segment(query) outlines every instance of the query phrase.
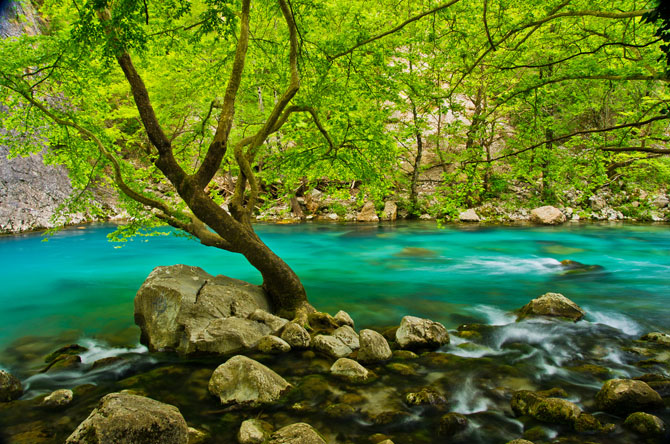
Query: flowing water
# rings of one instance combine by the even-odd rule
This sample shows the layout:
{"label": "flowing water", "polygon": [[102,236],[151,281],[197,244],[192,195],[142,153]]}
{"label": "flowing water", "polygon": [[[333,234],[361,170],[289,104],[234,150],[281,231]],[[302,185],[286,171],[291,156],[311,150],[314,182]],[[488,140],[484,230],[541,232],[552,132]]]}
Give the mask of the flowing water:
{"label": "flowing water", "polygon": [[[670,330],[670,228],[666,225],[569,225],[561,227],[449,227],[438,230],[433,223],[400,223],[391,225],[350,225],[316,224],[256,226],[261,237],[296,270],[307,290],[311,303],[321,310],[334,313],[342,308],[352,314],[357,328],[394,326],[407,314],[439,320],[452,332],[452,342],[437,353],[422,355],[419,359],[375,368],[379,380],[363,388],[339,384],[327,379],[329,360],[258,356],[298,387],[286,405],[260,413],[276,425],[306,420],[335,442],[366,442],[372,433],[385,433],[397,442],[419,443],[446,442],[437,436],[439,417],[448,411],[466,414],[470,426],[449,442],[503,443],[532,429],[535,442],[548,442],[554,435],[567,433],[563,427],[522,423],[511,414],[509,403],[511,390],[562,387],[583,410],[592,411],[593,397],[606,378],[638,376],[648,372],[667,373],[668,365],[658,358],[640,366],[640,351],[630,350],[642,333]],[[39,422],[47,439],[38,442],[59,442],[81,421],[103,393],[129,388],[178,406],[190,424],[211,432],[212,442],[231,441],[246,413],[222,411],[206,393],[206,382],[221,358],[186,360],[168,354],[150,354],[138,343],[139,331],[133,324],[133,296],[154,266],[181,263],[200,266],[208,272],[260,283],[260,275],[239,256],[200,246],[188,239],[171,235],[136,238],[121,245],[107,242],[110,225],[89,225],[62,231],[45,242],[39,234],[0,237],[0,366],[19,376],[27,389],[25,402],[58,388],[80,386],[77,403],[64,415],[32,408],[30,415],[17,408],[15,417],[0,409],[0,422],[17,441]],[[531,320],[516,323],[511,311],[548,291],[564,294],[588,311],[586,319],[578,323]],[[80,370],[42,373],[45,354],[74,341],[86,347]],[[430,385],[449,399],[445,408],[407,406],[403,401],[406,391]],[[339,417],[322,409],[337,402],[353,404],[356,413]],[[614,435],[589,440],[606,443],[636,442],[620,428]],[[105,367],[92,369],[92,362],[111,357],[122,358]],[[565,259],[586,265],[572,270],[560,264]],[[463,330],[476,330],[474,336],[457,333],[456,328]],[[345,395],[354,393],[358,403]]]}

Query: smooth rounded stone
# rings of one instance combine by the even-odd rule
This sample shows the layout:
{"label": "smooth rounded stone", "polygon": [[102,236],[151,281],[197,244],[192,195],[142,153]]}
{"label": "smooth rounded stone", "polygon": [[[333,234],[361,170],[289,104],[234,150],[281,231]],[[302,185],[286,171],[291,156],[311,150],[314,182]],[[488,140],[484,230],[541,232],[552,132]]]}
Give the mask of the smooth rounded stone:
{"label": "smooth rounded stone", "polygon": [[72,402],[73,398],[73,391],[69,389],[60,389],[53,392],[49,395],[45,397],[42,401],[40,405],[44,407],[51,408],[59,408],[64,407],[68,405]]}
{"label": "smooth rounded stone", "polygon": [[273,428],[268,422],[257,419],[249,419],[242,422],[240,429],[237,436],[239,444],[262,444],[266,442],[272,432]]}
{"label": "smooth rounded stone", "polygon": [[612,379],[605,382],[600,390],[596,395],[596,407],[601,410],[611,413],[618,414],[627,414],[640,411],[651,410],[663,407],[663,401],[660,395],[650,387],[647,383],[638,380],[624,379]]}
{"label": "smooth rounded stone", "polygon": [[521,320],[528,317],[542,316],[564,318],[572,320],[576,322],[582,319],[586,315],[585,311],[572,301],[561,294],[557,293],[547,293],[532,300],[518,311],[517,321]]}
{"label": "smooth rounded stone", "polygon": [[19,379],[4,370],[0,370],[0,402],[7,402],[15,400],[19,398],[23,395],[23,388],[21,383]]}
{"label": "smooth rounded stone", "polygon": [[184,321],[184,330],[177,352],[185,354],[190,354],[198,352],[224,354],[231,354],[254,349],[258,344],[261,338],[270,333],[271,329],[266,324],[251,320],[237,317],[214,319],[190,319]]}
{"label": "smooth rounded stone", "polygon": [[474,209],[468,209],[468,210],[461,212],[458,217],[460,222],[479,222],[481,221],[480,217],[476,212]]}
{"label": "smooth rounded stone", "polygon": [[255,406],[272,403],[277,400],[287,391],[291,388],[290,384],[279,375],[264,365],[245,356],[238,355],[233,357],[215,369],[208,384],[208,389],[211,394],[219,398],[223,405],[231,404]]}
{"label": "smooth rounded stone", "polygon": [[388,343],[384,337],[374,330],[365,329],[360,331],[359,337],[360,339],[360,348],[358,352],[357,361],[364,363],[374,363],[388,360],[392,357],[392,353]]}
{"label": "smooth rounded stone", "polygon": [[289,321],[288,320],[272,314],[262,309],[258,309],[249,315],[249,319],[255,321],[262,323],[266,325],[270,328],[270,332],[276,336]]}
{"label": "smooth rounded stone", "polygon": [[350,355],[353,351],[353,350],[336,337],[328,335],[318,335],[312,339],[312,347],[318,351],[333,357],[338,358],[344,357]]}
{"label": "smooth rounded stone", "polygon": [[334,317],[334,319],[338,322],[340,326],[347,325],[351,327],[352,328],[354,328],[354,322],[350,315],[346,312],[342,310],[339,310]]}
{"label": "smooth rounded stone", "polygon": [[357,214],[356,219],[359,222],[378,222],[379,218],[376,213],[375,204],[371,201],[367,201],[364,205],[359,213]]}
{"label": "smooth rounded stone", "polygon": [[536,223],[547,225],[554,225],[561,224],[566,222],[566,217],[558,208],[551,206],[544,206],[531,210],[530,218],[531,222]]}
{"label": "smooth rounded stone", "polygon": [[446,398],[436,390],[430,387],[423,387],[419,392],[415,392],[407,393],[405,397],[407,404],[412,405],[439,405],[446,404],[447,402]]}
{"label": "smooth rounded stone", "polygon": [[212,276],[200,268],[180,264],[178,265],[157,267],[151,272],[138,291],[135,298],[135,322],[141,329],[141,340],[151,351],[172,350],[189,350],[198,351],[198,347],[190,347],[183,344],[182,335],[186,328],[190,329],[189,338],[198,338],[209,334],[206,330],[212,320],[235,316],[245,319],[258,308],[270,312],[269,299],[261,287],[224,276]]}
{"label": "smooth rounded stone", "polygon": [[664,435],[666,428],[664,422],[656,416],[642,412],[635,412],[628,416],[624,422],[624,426],[643,436],[653,436]]}
{"label": "smooth rounded stone", "polygon": [[125,358],[118,356],[112,356],[110,357],[102,358],[95,361],[91,366],[89,370],[95,370],[106,367],[127,362]]}
{"label": "smooth rounded stone", "polygon": [[570,424],[572,426],[581,413],[581,409],[575,404],[561,398],[544,397],[534,392],[523,390],[514,392],[511,402],[511,407],[516,416],[526,415],[530,416],[540,421],[555,424]]}
{"label": "smooth rounded stone", "polygon": [[353,350],[357,350],[360,346],[360,341],[359,336],[350,325],[344,325],[334,331],[332,335],[337,338],[350,348]]}
{"label": "smooth rounded stone", "polygon": [[439,427],[439,434],[443,436],[453,436],[464,430],[468,427],[468,420],[465,415],[453,412],[451,412],[444,415],[440,418]]}
{"label": "smooth rounded stone", "polygon": [[406,364],[402,363],[393,362],[386,365],[385,367],[388,371],[405,376],[412,376],[416,375],[416,369],[411,365]]}
{"label": "smooth rounded stone", "polygon": [[393,359],[405,360],[409,360],[418,358],[417,354],[411,351],[407,350],[394,350],[392,354]]}
{"label": "smooth rounded stone", "polygon": [[664,345],[670,346],[670,335],[660,332],[652,332],[647,334],[646,334],[640,338],[643,341],[652,342]]}
{"label": "smooth rounded stone", "polygon": [[268,444],[327,444],[324,438],[311,426],[305,423],[296,423],[283,427],[272,434]]}
{"label": "smooth rounded stone", "polygon": [[427,319],[420,318],[412,316],[403,317],[395,336],[397,344],[402,348],[437,348],[444,344],[448,344],[450,340],[446,328],[440,323]]}
{"label": "smooth rounded stone", "polygon": [[43,373],[48,372],[70,370],[75,370],[79,368],[81,364],[81,357],[77,355],[61,355],[54,360],[50,362],[48,366],[40,371]]}
{"label": "smooth rounded stone", "polygon": [[386,201],[382,213],[381,220],[386,221],[396,221],[398,214],[398,210],[397,203],[393,201]]}
{"label": "smooth rounded stone", "polygon": [[310,346],[311,340],[310,336],[306,329],[297,323],[293,322],[289,322],[284,328],[282,332],[280,337],[285,341],[293,348],[301,349],[302,348],[307,348]]}
{"label": "smooth rounded stone", "polygon": [[280,338],[276,336],[272,335],[267,335],[260,339],[258,346],[258,350],[264,353],[285,353],[291,351],[291,346],[287,342]]}
{"label": "smooth rounded stone", "polygon": [[78,355],[89,350],[89,349],[78,344],[71,344],[66,346],[62,347],[55,351],[49,354],[45,359],[45,363],[50,363],[54,361],[59,358],[66,356],[73,356]]}
{"label": "smooth rounded stone", "polygon": [[367,369],[357,362],[351,359],[345,358],[340,358],[330,367],[330,372],[334,375],[352,382],[363,382],[368,380],[370,376],[370,372]]}
{"label": "smooth rounded stone", "polygon": [[66,444],[106,444],[110,443],[121,444],[153,443],[170,444],[188,444],[188,427],[178,408],[149,398],[123,393],[112,393],[103,397],[98,405],[67,439]]}

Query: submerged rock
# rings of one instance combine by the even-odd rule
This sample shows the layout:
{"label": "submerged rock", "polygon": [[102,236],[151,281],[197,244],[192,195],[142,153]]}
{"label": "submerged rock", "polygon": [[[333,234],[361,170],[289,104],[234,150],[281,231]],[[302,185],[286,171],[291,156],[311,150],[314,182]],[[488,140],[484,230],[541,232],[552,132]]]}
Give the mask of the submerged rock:
{"label": "submerged rock", "polygon": [[605,270],[603,266],[597,265],[591,265],[585,264],[575,261],[566,259],[559,262],[564,271],[562,274],[563,276],[576,275],[583,273],[586,273]]}
{"label": "submerged rock", "polygon": [[628,416],[624,422],[624,426],[643,436],[655,436],[664,435],[666,428],[664,422],[656,416],[642,412],[635,412]]}
{"label": "submerged rock", "polygon": [[295,423],[282,428],[272,434],[268,444],[327,444],[324,438],[311,426],[305,423]]}
{"label": "submerged rock", "polygon": [[530,416],[540,421],[555,424],[568,424],[573,425],[581,413],[581,409],[575,404],[560,398],[544,397],[534,392],[523,390],[514,393],[511,402],[511,407],[513,411],[517,416],[526,415]]}
{"label": "submerged rock", "polygon": [[64,407],[68,405],[72,402],[73,398],[73,391],[69,389],[60,389],[53,392],[49,395],[45,397],[42,401],[40,405],[43,407],[52,408],[60,408]]}
{"label": "submerged rock", "polygon": [[153,443],[170,444],[188,444],[188,426],[178,409],[174,406],[162,403],[149,398],[123,393],[111,393],[101,399],[98,405],[67,439],[66,444],[106,444],[110,443],[121,444]]}
{"label": "submerged rock", "polygon": [[360,331],[360,347],[357,358],[359,362],[366,363],[371,363],[385,361],[392,357],[392,353],[386,339],[380,334],[373,330],[366,329]]}
{"label": "submerged rock", "polygon": [[0,370],[0,402],[7,402],[15,400],[19,398],[23,395],[23,388],[21,383],[19,379],[4,370]]}
{"label": "submerged rock", "polygon": [[209,392],[220,399],[221,403],[225,405],[229,404],[257,406],[274,402],[290,389],[291,385],[279,375],[261,363],[241,355],[236,355],[215,369],[210,379],[208,386]]}
{"label": "submerged rock", "polygon": [[468,427],[468,420],[466,416],[460,413],[450,412],[440,418],[439,427],[439,434],[448,437],[453,436],[464,430]]}
{"label": "submerged rock", "polygon": [[335,336],[325,335],[318,335],[312,339],[312,347],[317,350],[332,357],[339,358],[347,356],[351,354],[353,350]]}
{"label": "submerged rock", "polygon": [[596,395],[596,407],[601,410],[616,414],[628,414],[633,412],[657,409],[663,407],[663,401],[660,395],[655,391],[646,383],[642,381],[629,379],[613,379],[605,382],[600,390]]}
{"label": "submerged rock", "polygon": [[576,322],[582,319],[585,315],[585,311],[572,301],[561,294],[557,293],[547,293],[537,298],[532,300],[518,311],[517,321],[521,320],[528,317],[542,316],[564,318],[572,320]]}
{"label": "submerged rock", "polygon": [[237,436],[239,444],[262,444],[266,442],[273,430],[272,425],[265,421],[257,419],[249,419],[242,422]]}
{"label": "submerged rock", "polygon": [[73,356],[78,355],[89,350],[85,347],[81,346],[77,344],[71,344],[66,346],[62,347],[55,351],[49,354],[45,359],[45,363],[49,364],[57,360],[57,359],[61,359],[67,356]]}
{"label": "submerged rock", "polygon": [[395,335],[397,344],[402,348],[436,348],[449,343],[449,336],[445,327],[441,324],[428,319],[424,319],[412,316],[406,316],[402,318],[400,326]]}
{"label": "submerged rock", "polygon": [[[204,342],[217,343],[211,336],[221,330],[216,328],[222,324],[209,325],[214,321],[230,317],[246,318],[259,308],[269,313],[270,307],[266,293],[258,286],[220,275],[212,276],[200,268],[184,265],[156,267],[149,275],[137,293],[135,300],[135,321],[141,330],[141,340],[151,351],[170,350],[179,350],[186,353],[199,351],[199,347],[188,342],[203,337],[209,338]],[[269,327],[257,322],[266,328],[265,333],[261,334],[258,339],[270,331]],[[215,346],[213,351],[219,348]]]}
{"label": "submerged rock", "polygon": [[357,362],[351,359],[345,358],[340,358],[331,366],[330,371],[335,376],[342,378],[351,382],[366,382],[370,377],[370,373],[367,369]]}
{"label": "submerged rock", "polygon": [[564,214],[557,208],[552,206],[543,206],[532,210],[530,218],[531,222],[547,225],[554,225],[561,224],[566,222],[566,218]]}
{"label": "submerged rock", "polygon": [[289,322],[284,328],[281,335],[281,339],[285,341],[293,348],[307,348],[310,346],[311,340],[310,336],[306,329],[297,323],[293,322]]}

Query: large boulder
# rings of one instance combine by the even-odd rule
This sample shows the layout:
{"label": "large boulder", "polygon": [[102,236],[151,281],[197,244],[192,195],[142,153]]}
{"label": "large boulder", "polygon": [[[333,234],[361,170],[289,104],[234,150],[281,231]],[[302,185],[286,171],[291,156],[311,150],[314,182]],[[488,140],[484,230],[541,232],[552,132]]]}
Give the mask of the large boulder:
{"label": "large boulder", "polygon": [[532,300],[518,311],[518,315],[517,320],[521,320],[528,317],[534,317],[539,316],[563,318],[572,320],[576,322],[585,317],[585,311],[572,301],[561,294],[557,293],[547,293],[537,298]]}
{"label": "large boulder", "polygon": [[458,217],[460,222],[480,222],[481,220],[479,216],[474,209],[468,209],[468,210],[461,212]]}
{"label": "large boulder", "polygon": [[196,318],[184,320],[184,331],[179,345],[175,350],[180,353],[189,354],[199,352],[206,353],[231,354],[255,348],[263,337],[269,334],[272,330],[266,324],[248,319],[233,317],[213,319]]}
{"label": "large boulder", "polygon": [[[141,330],[141,342],[153,351],[166,350],[177,350],[183,352],[197,351],[199,347],[188,343],[192,338],[207,337],[220,330],[221,324],[210,325],[212,321],[231,317],[246,318],[258,309],[270,312],[269,298],[260,287],[245,282],[220,275],[212,276],[200,268],[184,265],[157,267],[152,271],[138,291],[135,300],[135,321]],[[268,333],[269,329],[258,338]]]}
{"label": "large boulder", "polygon": [[560,210],[555,207],[551,206],[543,206],[532,210],[530,218],[532,222],[547,225],[554,225],[561,224],[566,222],[566,217]]}
{"label": "large boulder", "polygon": [[21,397],[23,393],[23,389],[20,380],[14,376],[4,370],[0,370],[0,402],[6,402],[15,400]]}
{"label": "large boulder", "polygon": [[326,442],[314,428],[308,424],[304,423],[295,423],[282,428],[272,434],[269,444],[326,444]]}
{"label": "large boulder", "polygon": [[174,406],[162,403],[146,397],[122,393],[112,393],[103,397],[98,405],[67,439],[66,444],[106,444],[110,443],[121,444],[153,443],[168,444],[188,444],[188,426],[178,409]]}
{"label": "large boulder", "polygon": [[450,339],[446,328],[441,324],[428,319],[424,319],[412,316],[406,316],[402,318],[400,326],[395,335],[397,344],[402,348],[437,348],[445,344],[449,343]]}
{"label": "large boulder", "polygon": [[373,330],[365,329],[360,331],[359,335],[360,341],[360,347],[357,358],[359,362],[366,363],[372,363],[389,360],[392,356],[392,353],[386,339],[380,334]]}
{"label": "large boulder", "polygon": [[377,216],[374,203],[371,201],[367,201],[361,210],[358,214],[356,218],[358,222],[379,222],[379,217]]}
{"label": "large boulder", "polygon": [[222,404],[226,405],[230,404],[250,406],[258,406],[275,402],[292,386],[279,375],[264,365],[245,356],[238,355],[233,357],[215,369],[208,384],[208,389],[211,394],[220,399]]}
{"label": "large boulder", "polygon": [[635,412],[661,408],[664,404],[661,396],[646,383],[640,380],[624,379],[613,379],[605,382],[600,390],[596,395],[596,407],[601,410],[611,413],[623,415]]}

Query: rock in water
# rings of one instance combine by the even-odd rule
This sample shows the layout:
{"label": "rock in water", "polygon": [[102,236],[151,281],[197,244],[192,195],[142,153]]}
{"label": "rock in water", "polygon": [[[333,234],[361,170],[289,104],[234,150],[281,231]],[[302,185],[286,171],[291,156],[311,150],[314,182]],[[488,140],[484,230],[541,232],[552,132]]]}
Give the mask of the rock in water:
{"label": "rock in water", "polygon": [[23,389],[20,380],[14,376],[4,370],[0,370],[0,402],[7,402],[15,400],[19,398],[23,395]]}
{"label": "rock in water", "polygon": [[524,415],[530,416],[540,421],[555,424],[568,424],[573,425],[581,413],[581,409],[575,404],[560,398],[545,397],[531,391],[523,390],[514,393],[511,402],[511,407],[513,411],[517,416]]}
{"label": "rock in water", "polygon": [[181,346],[182,350],[197,349],[199,348],[185,346],[182,341],[186,324],[190,324],[190,336],[195,337],[209,335],[206,331],[212,320],[235,316],[244,319],[258,309],[270,312],[270,306],[266,294],[260,287],[241,281],[223,276],[211,276],[200,268],[182,265],[156,267],[138,290],[135,300],[135,321],[141,330],[141,342],[149,347],[151,351],[166,350],[177,350]]}
{"label": "rock in water", "polygon": [[544,206],[542,207],[536,208],[531,211],[531,218],[530,216],[532,222],[547,225],[555,225],[564,223],[566,219],[565,215],[558,209],[552,206]]}
{"label": "rock in water", "polygon": [[340,358],[331,366],[330,371],[333,375],[352,382],[364,382],[368,380],[370,376],[370,372],[364,367],[354,360],[346,358]]}
{"label": "rock in water", "polygon": [[664,403],[660,395],[650,387],[647,383],[638,380],[624,379],[613,379],[605,382],[596,396],[596,407],[601,410],[612,413],[622,415],[640,411],[651,410],[663,407]]}
{"label": "rock in water", "polygon": [[632,430],[641,435],[650,437],[662,435],[665,433],[666,428],[664,422],[659,418],[650,414],[642,412],[635,412],[628,416],[624,422],[624,426]]}
{"label": "rock in water", "polygon": [[41,406],[49,408],[59,408],[64,407],[68,405],[72,402],[73,398],[73,391],[68,389],[60,389],[53,392],[42,400]]}
{"label": "rock in water", "polygon": [[521,320],[527,317],[541,316],[565,318],[577,322],[585,316],[585,312],[576,304],[561,294],[557,293],[547,293],[537,298],[532,300],[526,305],[519,310],[518,314],[517,321]]}
{"label": "rock in water", "polygon": [[280,338],[276,336],[270,335],[262,337],[258,344],[258,350],[264,353],[285,353],[291,350],[290,346],[287,342]]}
{"label": "rock in water", "polygon": [[65,444],[134,444],[141,443],[188,444],[188,426],[178,409],[174,406],[162,403],[146,397],[122,393],[111,393],[102,398],[98,405],[68,438]]}
{"label": "rock in water", "polygon": [[437,348],[445,344],[449,343],[449,336],[445,327],[441,324],[428,319],[424,319],[412,316],[405,316],[402,320],[400,326],[396,332],[396,341],[401,348]]}
{"label": "rock in water", "polygon": [[367,201],[364,205],[362,209],[357,216],[357,222],[379,222],[379,217],[377,216],[374,203],[371,201]]}
{"label": "rock in water", "polygon": [[465,211],[460,213],[458,217],[461,222],[480,222],[481,219],[474,209],[469,209]]}
{"label": "rock in water", "polygon": [[359,362],[366,363],[371,363],[385,361],[392,357],[392,353],[386,339],[380,334],[373,330],[369,330],[365,329],[360,331],[360,347],[357,358]]}
{"label": "rock in water", "polygon": [[210,393],[219,398],[224,405],[231,404],[250,406],[258,406],[274,402],[290,389],[291,385],[279,375],[261,363],[241,355],[236,355],[218,367],[211,376],[208,387]]}
{"label": "rock in water", "polygon": [[326,442],[314,428],[308,424],[304,423],[295,423],[280,429],[272,434],[269,444],[327,444]]}
{"label": "rock in water", "polygon": [[306,348],[310,346],[311,340],[310,336],[306,329],[297,323],[293,322],[289,322],[285,327],[281,335],[281,339],[285,341],[293,348]]}
{"label": "rock in water", "polygon": [[189,354],[199,352],[225,354],[231,354],[255,348],[263,337],[270,333],[271,329],[266,324],[251,320],[233,317],[209,320],[201,318],[197,319],[188,319],[184,321],[184,330],[181,341],[176,351],[180,353]]}
{"label": "rock in water", "polygon": [[330,356],[337,358],[345,357],[352,353],[352,349],[339,339],[334,336],[326,335],[318,335],[312,339],[312,347],[317,350]]}
{"label": "rock in water", "polygon": [[342,310],[339,310],[334,317],[335,321],[341,326],[347,325],[351,327],[352,328],[354,328],[354,322],[350,315],[346,312]]}
{"label": "rock in water", "polygon": [[272,430],[272,426],[267,422],[257,419],[250,419],[242,422],[238,435],[238,440],[239,444],[262,444],[266,442]]}
{"label": "rock in water", "polygon": [[352,327],[348,325],[344,325],[333,332],[333,336],[337,338],[351,349],[356,351],[360,346],[360,341],[359,336]]}
{"label": "rock in water", "polygon": [[249,319],[255,321],[262,323],[266,325],[270,328],[273,335],[277,335],[284,327],[289,321],[288,320],[272,314],[260,309],[256,309],[249,317]]}

